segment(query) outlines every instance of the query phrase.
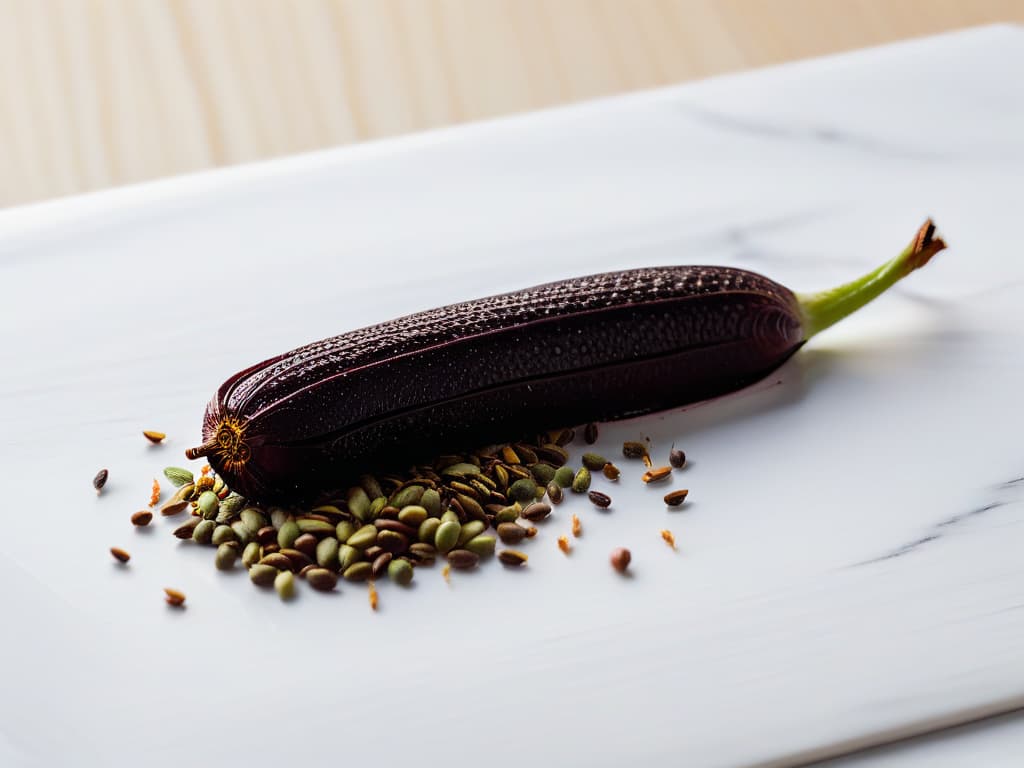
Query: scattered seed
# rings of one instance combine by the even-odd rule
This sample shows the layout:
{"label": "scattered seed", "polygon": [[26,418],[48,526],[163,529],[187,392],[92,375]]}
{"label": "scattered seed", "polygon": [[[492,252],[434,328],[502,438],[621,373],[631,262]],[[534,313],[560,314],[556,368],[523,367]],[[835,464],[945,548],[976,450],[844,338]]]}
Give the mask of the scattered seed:
{"label": "scattered seed", "polygon": [[194,484],[194,476],[192,472],[186,469],[172,466],[164,468],[163,473],[174,486],[179,488],[185,485]]}
{"label": "scattered seed", "polygon": [[685,453],[681,450],[673,447],[670,451],[669,460],[670,465],[674,468],[683,468],[686,462],[686,458]]}
{"label": "scattered seed", "polygon": [[669,506],[680,506],[686,499],[688,495],[688,489],[679,489],[666,494],[664,498],[664,503]]}
{"label": "scattered seed", "polygon": [[371,578],[375,579],[380,577],[386,573],[388,567],[394,558],[391,552],[385,551],[375,558],[371,565]]}
{"label": "scattered seed", "polygon": [[274,566],[258,563],[251,566],[248,571],[250,580],[257,586],[271,586],[274,582],[279,571]]}
{"label": "scattered seed", "polygon": [[93,480],[93,486],[97,493],[101,492],[108,479],[109,473],[107,469],[101,469],[95,476]]}
{"label": "scattered seed", "polygon": [[139,527],[147,526],[152,520],[152,512],[148,510],[142,510],[132,514],[130,519],[132,524]]}
{"label": "scattered seed", "polygon": [[378,593],[372,580],[369,584],[368,593],[368,597],[371,610],[376,611],[378,607]]}
{"label": "scattered seed", "polygon": [[448,565],[456,569],[463,570],[468,570],[476,567],[479,563],[480,557],[475,553],[465,549],[456,549],[449,552],[447,556]]}
{"label": "scattered seed", "polygon": [[591,483],[591,476],[590,471],[585,467],[583,467],[578,470],[573,479],[571,487],[572,492],[581,494],[587,492]]}
{"label": "scattered seed", "polygon": [[224,543],[231,542],[239,540],[238,534],[230,525],[217,525],[213,530],[211,541],[214,546],[219,546]]}
{"label": "scattered seed", "polygon": [[562,466],[555,472],[554,481],[562,488],[566,488],[570,487],[573,481],[575,474],[574,470],[568,466]]}
{"label": "scattered seed", "polygon": [[568,537],[563,535],[559,537],[557,541],[559,549],[565,554],[569,554],[571,550]]}
{"label": "scattered seed", "polygon": [[189,507],[189,502],[184,500],[178,500],[176,501],[172,499],[161,506],[160,511],[161,515],[167,517],[173,516],[179,514],[184,511]]}
{"label": "scattered seed", "polygon": [[527,533],[526,529],[516,523],[500,523],[497,527],[497,533],[502,542],[508,545],[512,545],[517,544],[525,538]]}
{"label": "scattered seed", "polygon": [[623,443],[622,450],[624,458],[634,459],[643,458],[647,453],[646,445],[644,443],[636,441],[627,441]]}
{"label": "scattered seed", "polygon": [[130,559],[130,554],[126,550],[116,547],[110,547],[110,553],[115,559],[121,563],[127,563]]}
{"label": "scattered seed", "polygon": [[603,469],[605,465],[609,463],[603,456],[592,452],[583,453],[582,460],[583,466],[593,472],[599,471]]}
{"label": "scattered seed", "polygon": [[598,424],[591,422],[585,426],[583,434],[585,443],[591,445],[597,441],[599,434]]}
{"label": "scattered seed", "polygon": [[243,566],[247,569],[259,562],[263,555],[260,543],[254,541],[246,545],[241,556]]}
{"label": "scattered seed", "polygon": [[442,523],[438,528],[435,536],[434,545],[437,551],[441,554],[446,554],[456,546],[461,532],[461,525],[457,522],[447,521]]}
{"label": "scattered seed", "polygon": [[407,560],[401,559],[395,559],[390,562],[387,571],[390,580],[402,586],[406,586],[412,582],[414,571],[412,566]]}
{"label": "scattered seed", "polygon": [[371,576],[372,567],[370,563],[365,561],[352,563],[341,575],[345,580],[355,582],[367,580]]}
{"label": "scattered seed", "polygon": [[602,469],[604,475],[608,480],[617,481],[620,476],[620,471],[618,467],[611,463],[607,463]]}
{"label": "scattered seed", "polygon": [[533,526],[529,526],[531,527],[526,528],[526,538],[531,538],[535,537],[538,533],[538,529]]}
{"label": "scattered seed", "polygon": [[673,550],[677,550],[675,539],[673,534],[670,530],[664,529],[659,532],[662,538]]}
{"label": "scattered seed", "polygon": [[211,543],[213,535],[218,526],[216,522],[212,520],[200,520],[192,532],[192,540],[201,545],[207,545]]}
{"label": "scattered seed", "polygon": [[313,568],[308,571],[305,578],[312,588],[319,591],[331,591],[335,589],[339,577],[331,571],[324,568]]}
{"label": "scattered seed", "polygon": [[478,535],[465,543],[464,548],[477,555],[481,558],[491,557],[495,551],[496,541],[494,537],[489,535]]}
{"label": "scattered seed", "polygon": [[628,549],[620,547],[613,550],[610,556],[610,562],[613,568],[620,573],[624,573],[627,569],[631,561],[631,554]]}
{"label": "scattered seed", "polygon": [[176,589],[170,588],[164,588],[166,602],[173,607],[183,607],[186,599],[186,597],[184,593]]}
{"label": "scattered seed", "polygon": [[201,493],[197,500],[197,508],[201,516],[205,519],[213,520],[218,514],[220,501],[216,495],[212,490],[208,490]]}
{"label": "scattered seed", "polygon": [[494,523],[497,524],[515,522],[519,517],[521,509],[517,502],[515,505],[503,507],[495,514]]}
{"label": "scattered seed", "polygon": [[519,567],[525,564],[529,557],[524,553],[520,551],[507,549],[498,553],[498,559],[505,565],[515,567]]}
{"label": "scattered seed", "polygon": [[642,477],[643,482],[648,484],[654,482],[662,481],[670,476],[673,469],[667,465],[656,469],[651,469],[645,472]]}
{"label": "scattered seed", "polygon": [[521,516],[532,522],[540,521],[548,517],[551,513],[551,509],[550,505],[540,502],[534,502],[521,511]]}
{"label": "scattered seed", "polygon": [[612,499],[606,494],[596,491],[590,491],[587,496],[591,502],[598,507],[604,509],[608,508],[612,504]]}
{"label": "scattered seed", "polygon": [[582,527],[580,519],[577,515],[573,514],[571,520],[571,530],[574,537],[580,537],[582,531]]}
{"label": "scattered seed", "polygon": [[557,483],[552,480],[552,481],[548,483],[546,489],[548,498],[551,503],[557,505],[561,503],[564,499],[562,488]]}
{"label": "scattered seed", "polygon": [[275,576],[273,585],[281,600],[287,601],[293,598],[295,593],[295,578],[292,572],[288,571],[281,571]]}
{"label": "scattered seed", "polygon": [[150,430],[143,430],[143,436],[153,444],[159,444],[166,438],[166,434],[162,432]]}
{"label": "scattered seed", "polygon": [[201,519],[197,517],[192,517],[182,525],[175,529],[173,533],[174,536],[180,539],[191,539],[195,528],[196,528],[201,521]]}
{"label": "scattered seed", "polygon": [[339,546],[338,559],[338,570],[343,573],[351,566],[359,561],[363,554],[358,550],[346,544]]}
{"label": "scattered seed", "polygon": [[522,478],[514,482],[510,487],[508,497],[522,504],[528,504],[536,499],[537,485],[533,479],[526,478]]}

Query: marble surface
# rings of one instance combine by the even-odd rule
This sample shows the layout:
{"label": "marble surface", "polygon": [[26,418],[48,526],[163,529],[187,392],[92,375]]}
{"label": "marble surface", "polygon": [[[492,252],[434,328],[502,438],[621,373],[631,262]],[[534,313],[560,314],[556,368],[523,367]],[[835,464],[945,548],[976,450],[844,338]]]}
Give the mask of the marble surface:
{"label": "marble surface", "polygon": [[[1024,468],[1020,449],[1024,271],[1016,229],[1024,158],[1024,31],[994,27],[534,115],[121,190],[0,213],[0,347],[7,352],[0,381],[0,446],[8,480],[0,547],[5,619],[1,642],[0,765],[260,765],[380,760],[445,765],[620,765],[623,758],[696,766],[790,766],[1024,706]],[[898,251],[929,214],[952,245],[925,270],[812,343],[769,380],[727,399],[603,427],[600,451],[647,434],[660,451],[677,441],[693,461],[673,482],[691,490],[692,505],[670,513],[630,466],[606,515],[574,498],[534,543],[528,573],[491,567],[446,586],[436,570],[419,573],[414,590],[381,589],[381,612],[370,613],[363,587],[344,585],[336,596],[306,594],[287,605],[212,567],[210,554],[169,539],[170,522],[135,532],[126,518],[145,503],[151,478],[196,440],[203,406],[217,384],[238,368],[303,342],[417,309],[579,273],[662,263],[719,263],[753,268],[801,291],[827,287],[860,274]],[[585,537],[568,560],[553,546],[571,511],[584,517]],[[634,577],[621,580],[605,564],[617,544],[634,549]],[[189,594],[187,611],[171,611],[161,603],[164,585]],[[111,468],[109,487],[98,499],[88,484],[100,465]],[[166,446],[148,447],[138,432],[145,427],[169,432]],[[133,551],[127,569],[109,561],[111,544]],[[674,529],[681,550],[674,554],[657,537],[663,527]]]}

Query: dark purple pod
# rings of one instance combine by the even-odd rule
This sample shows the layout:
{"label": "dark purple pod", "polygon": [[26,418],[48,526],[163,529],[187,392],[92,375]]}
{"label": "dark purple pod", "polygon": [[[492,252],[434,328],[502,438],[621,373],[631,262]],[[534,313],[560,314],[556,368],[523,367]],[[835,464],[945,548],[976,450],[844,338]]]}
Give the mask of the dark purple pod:
{"label": "dark purple pod", "polygon": [[538,433],[554,425],[606,421],[663,409],[730,392],[756,381],[783,363],[810,336],[866,302],[942,248],[925,229],[903,254],[864,278],[829,292],[802,297],[758,274],[730,268],[695,266],[645,268],[576,278],[423,312],[319,341],[253,366],[227,379],[206,409],[201,447],[187,451],[188,458],[206,457],[232,489],[251,499],[304,498],[371,468]]}

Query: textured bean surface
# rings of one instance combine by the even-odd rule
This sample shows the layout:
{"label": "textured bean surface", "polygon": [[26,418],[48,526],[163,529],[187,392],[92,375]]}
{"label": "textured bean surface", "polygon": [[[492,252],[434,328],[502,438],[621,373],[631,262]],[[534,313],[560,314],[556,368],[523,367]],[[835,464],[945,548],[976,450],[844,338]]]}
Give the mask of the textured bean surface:
{"label": "textured bean surface", "polygon": [[800,343],[801,333],[795,300],[788,290],[758,274],[725,268],[691,266],[640,269],[582,277],[419,313],[310,344],[241,372],[226,382],[208,409],[203,432],[209,438],[225,414],[245,419],[253,460],[245,469],[255,484],[233,478],[257,496],[286,482],[289,490],[313,482],[314,474],[337,474],[358,461],[370,463],[415,452],[428,443],[484,441],[506,437],[509,427],[526,432],[559,424],[621,417],[676,405],[741,387],[780,364]]}

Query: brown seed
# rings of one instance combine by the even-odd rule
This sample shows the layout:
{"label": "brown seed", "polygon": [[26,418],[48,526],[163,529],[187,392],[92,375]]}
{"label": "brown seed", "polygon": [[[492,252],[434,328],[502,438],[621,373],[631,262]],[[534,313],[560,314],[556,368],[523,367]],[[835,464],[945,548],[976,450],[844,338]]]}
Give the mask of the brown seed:
{"label": "brown seed", "polygon": [[176,500],[172,499],[167,502],[159,509],[162,516],[168,517],[176,515],[182,512],[189,507],[189,502],[186,500]]}
{"label": "brown seed", "polygon": [[447,556],[447,560],[450,566],[456,569],[462,570],[466,570],[474,568],[478,565],[480,559],[478,555],[468,550],[462,549],[457,549],[449,552]]}
{"label": "brown seed", "polygon": [[297,549],[287,548],[282,548],[278,554],[287,558],[291,563],[291,571],[298,571],[310,564],[315,564],[314,559],[309,557],[303,552]]}
{"label": "brown seed", "polygon": [[560,504],[564,498],[563,490],[556,482],[552,481],[547,484],[546,490],[550,502],[556,505]]}
{"label": "brown seed", "polygon": [[661,538],[674,550],[677,548],[674,536],[670,530],[664,529],[660,531]]}
{"label": "brown seed", "polygon": [[497,533],[502,542],[509,545],[519,544],[527,535],[527,530],[516,523],[508,522],[506,523],[500,523],[497,527]]}
{"label": "brown seed", "polygon": [[680,506],[686,499],[688,495],[688,489],[679,489],[666,494],[664,498],[664,503],[669,506]]}
{"label": "brown seed", "polygon": [[264,554],[271,554],[280,551],[281,547],[276,541],[262,546]]}
{"label": "brown seed", "polygon": [[387,571],[387,568],[393,558],[392,553],[385,551],[378,556],[373,562],[371,568],[371,574],[372,578],[378,578]]}
{"label": "brown seed", "polygon": [[586,444],[591,445],[597,441],[599,433],[598,424],[591,422],[586,425],[584,429],[584,440]]}
{"label": "brown seed", "polygon": [[312,588],[321,591],[331,591],[335,589],[338,580],[338,576],[330,570],[322,568],[312,568],[306,574],[306,579]]}
{"label": "brown seed", "polygon": [[607,495],[601,492],[595,491],[590,491],[587,496],[591,502],[600,508],[607,508],[612,504],[612,499]]}
{"label": "brown seed", "polygon": [[316,563],[311,563],[305,566],[299,571],[297,575],[301,578],[305,578],[309,571],[319,567]]}
{"label": "brown seed", "polygon": [[143,433],[144,437],[152,443],[157,444],[161,443],[166,438],[166,434],[162,432],[150,430],[144,430]]}
{"label": "brown seed", "polygon": [[181,607],[185,604],[186,597],[184,593],[176,589],[170,588],[164,588],[166,602],[173,607]]}
{"label": "brown seed", "polygon": [[409,538],[416,538],[418,534],[418,528],[414,528],[397,520],[383,519],[376,519],[373,524],[380,531],[390,531],[399,533]]}
{"label": "brown seed", "polygon": [[384,530],[379,533],[376,544],[386,551],[396,554],[400,554],[408,550],[409,544],[409,537],[397,532],[388,530]]}
{"label": "brown seed", "polygon": [[625,458],[636,459],[641,458],[647,454],[646,444],[636,441],[627,441],[623,443],[622,451]]}
{"label": "brown seed", "polygon": [[173,535],[180,539],[191,539],[193,534],[194,529],[198,526],[202,519],[198,517],[192,517],[183,524],[173,531]]}
{"label": "brown seed", "polygon": [[272,526],[264,526],[257,531],[256,536],[256,541],[263,546],[277,542],[277,530]]}
{"label": "brown seed", "polygon": [[571,550],[568,537],[563,535],[558,538],[557,543],[560,550],[565,554],[569,554]]}
{"label": "brown seed", "polygon": [[132,524],[140,527],[147,526],[152,520],[152,512],[148,510],[141,510],[132,514],[130,519]]}
{"label": "brown seed", "polygon": [[526,507],[521,513],[522,517],[533,522],[539,521],[548,517],[551,513],[551,506],[542,502],[534,502]]}
{"label": "brown seed", "polygon": [[618,467],[611,463],[606,463],[602,470],[603,473],[606,478],[612,481],[617,481],[620,476],[620,471]]}
{"label": "brown seed", "polygon": [[417,542],[410,545],[409,553],[421,558],[428,558],[433,559],[436,555],[436,548],[427,543]]}
{"label": "brown seed", "polygon": [[317,537],[310,533],[304,533],[295,539],[293,546],[295,550],[305,554],[310,559],[315,558],[316,549],[318,542]]}
{"label": "brown seed", "polygon": [[117,560],[121,563],[127,563],[130,559],[130,554],[126,550],[116,547],[112,547],[110,550],[111,555]]}
{"label": "brown seed", "polygon": [[613,550],[610,556],[610,562],[613,568],[620,573],[624,573],[627,569],[631,561],[631,554],[628,549],[619,547]]}
{"label": "brown seed", "polygon": [[669,459],[670,465],[674,468],[683,468],[686,462],[686,458],[685,454],[682,450],[673,448],[670,450]]}
{"label": "brown seed", "polygon": [[93,480],[93,488],[99,493],[107,482],[109,474],[108,469],[101,469],[95,476]]}
{"label": "brown seed", "polygon": [[516,550],[502,550],[497,557],[504,565],[515,567],[519,567],[525,564],[529,557],[523,552]]}
{"label": "brown seed", "polygon": [[642,479],[644,483],[649,483],[661,481],[671,476],[672,468],[668,466],[664,466],[658,468],[649,470],[643,474]]}
{"label": "brown seed", "polygon": [[295,570],[293,563],[286,555],[279,552],[264,555],[261,559],[258,564],[270,566],[278,570]]}
{"label": "brown seed", "polygon": [[571,519],[572,533],[574,537],[580,537],[582,531],[582,527],[580,519],[577,515],[573,514]]}

